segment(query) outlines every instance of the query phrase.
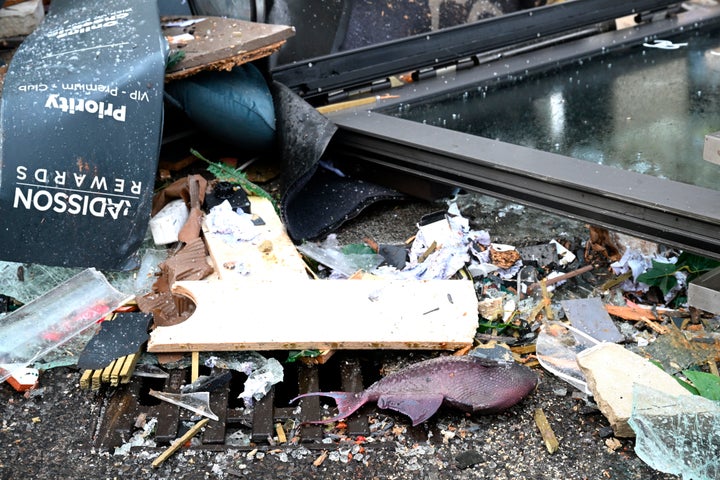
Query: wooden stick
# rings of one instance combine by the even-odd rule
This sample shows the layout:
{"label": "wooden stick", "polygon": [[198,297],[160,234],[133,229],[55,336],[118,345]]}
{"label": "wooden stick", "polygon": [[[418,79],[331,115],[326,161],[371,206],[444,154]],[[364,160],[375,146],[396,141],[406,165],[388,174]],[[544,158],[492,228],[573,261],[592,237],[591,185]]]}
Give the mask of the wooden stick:
{"label": "wooden stick", "polygon": [[613,287],[620,284],[626,280],[630,279],[632,275],[632,270],[625,273],[615,277],[603,283],[600,288],[602,291],[608,290]]}
{"label": "wooden stick", "polygon": [[125,357],[122,368],[119,375],[121,383],[125,384],[129,383],[136,365],[140,357],[140,353],[138,352]]}
{"label": "wooden stick", "polygon": [[182,436],[174,441],[165,451],[152,462],[152,467],[156,468],[168,458],[191,438],[195,435],[208,423],[209,419],[208,418],[204,418],[199,421]]}
{"label": "wooden stick", "polygon": [[[544,279],[546,285],[551,285],[574,277],[595,269],[593,265],[587,265],[578,269],[556,277]],[[541,287],[541,282],[535,282],[528,287],[528,293],[531,289]]]}
{"label": "wooden stick", "polygon": [[195,382],[199,376],[199,351],[193,351],[191,354],[191,383]]}
{"label": "wooden stick", "polygon": [[658,323],[650,317],[654,315],[652,311],[639,308],[635,308],[630,306],[619,306],[607,304],[606,303],[605,308],[610,315],[618,317],[625,320],[641,322],[657,333],[661,334],[665,334],[669,331],[666,327]]}
{"label": "wooden stick", "polygon": [[275,428],[278,438],[278,442],[282,444],[287,442],[287,438],[284,430],[282,424],[278,423],[275,424]]}
{"label": "wooden stick", "polygon": [[89,389],[91,386],[91,379],[93,372],[93,370],[85,370],[81,377],[80,382],[80,387],[83,389]]}
{"label": "wooden stick", "polygon": [[551,300],[552,297],[549,292],[547,288],[547,280],[543,279],[541,282],[541,287],[543,299],[542,299],[545,309],[545,315],[547,320],[553,320],[553,314]]}
{"label": "wooden stick", "polygon": [[555,453],[559,447],[559,443],[543,411],[541,408],[537,408],[534,413],[534,420],[539,429],[547,450],[551,454]]}
{"label": "wooden stick", "polygon": [[318,107],[315,109],[320,113],[324,114],[336,112],[347,109],[366,105],[370,105],[381,99],[398,98],[397,95],[389,95],[367,97],[345,101]]}

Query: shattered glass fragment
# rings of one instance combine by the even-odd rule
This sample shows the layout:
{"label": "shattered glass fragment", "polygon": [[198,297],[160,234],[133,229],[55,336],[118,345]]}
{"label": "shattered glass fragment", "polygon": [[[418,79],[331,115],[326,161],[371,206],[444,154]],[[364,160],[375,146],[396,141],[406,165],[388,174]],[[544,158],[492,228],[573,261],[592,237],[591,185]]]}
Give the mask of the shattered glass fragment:
{"label": "shattered glass fragment", "polygon": [[225,440],[225,444],[229,446],[242,447],[249,446],[251,442],[251,436],[247,434],[240,430],[234,432],[227,436]]}
{"label": "shattered glass fragment", "polygon": [[229,371],[222,371],[224,372],[215,373],[209,376],[201,375],[193,382],[191,384],[182,386],[180,390],[181,393],[206,392],[212,392],[226,385],[230,382],[232,375]]}
{"label": "shattered glass fragment", "polygon": [[586,382],[585,378],[576,361],[577,354],[585,349],[584,345],[580,344],[570,330],[555,322],[549,325],[542,325],[536,343],[536,355],[541,366],[546,370],[581,391],[589,395],[591,394]]}
{"label": "shattered glass fragment", "polygon": [[681,476],[685,480],[710,480],[720,478],[720,458],[717,454],[720,450],[720,430],[717,426],[720,421],[720,403],[709,400],[699,396],[673,396],[636,383],[633,390],[633,405],[629,423],[636,435],[635,452],[643,461],[656,470]]}
{"label": "shattered glass fragment", "polygon": [[201,415],[216,421],[220,418],[212,412],[209,404],[210,396],[210,392],[198,392],[174,394],[175,393],[161,392],[151,389],[148,393],[152,396],[187,409]]}
{"label": "shattered glass fragment", "polygon": [[114,455],[119,456],[124,456],[130,454],[131,448],[134,447],[156,447],[156,443],[152,436],[154,433],[158,422],[157,418],[153,418],[146,422],[142,429],[135,432],[129,441],[120,446],[115,448]]}
{"label": "shattered glass fragment", "polygon": [[284,374],[282,365],[275,358],[270,358],[263,366],[253,371],[245,382],[243,391],[239,396],[243,401],[246,407],[252,407],[255,401],[261,400],[270,390],[273,385],[282,381]]}
{"label": "shattered glass fragment", "polygon": [[298,250],[308,257],[330,268],[345,277],[349,277],[359,271],[371,272],[377,268],[384,260],[383,256],[376,254],[347,254],[342,251],[333,233],[321,244],[311,243],[307,242],[298,246]]}
{"label": "shattered glass fragment", "polygon": [[267,359],[256,352],[239,352],[235,353],[228,353],[223,356],[211,356],[205,361],[205,365],[211,368],[220,368],[238,371],[247,375],[248,377],[244,385],[244,390],[239,396],[244,402],[247,408],[252,407],[254,402],[263,398],[270,390],[272,386],[282,381],[284,377],[284,371],[282,365],[274,358]]}
{"label": "shattered glass fragment", "polygon": [[[82,268],[57,267],[38,264],[28,264],[13,262],[0,261],[0,293],[13,298],[24,304],[30,302],[83,271]],[[159,270],[158,265],[167,259],[168,251],[151,248],[152,237],[148,236],[137,254],[140,258],[140,265],[139,270],[103,272],[108,282],[116,289],[125,292],[130,292],[140,295],[148,292],[156,279],[155,274]]]}

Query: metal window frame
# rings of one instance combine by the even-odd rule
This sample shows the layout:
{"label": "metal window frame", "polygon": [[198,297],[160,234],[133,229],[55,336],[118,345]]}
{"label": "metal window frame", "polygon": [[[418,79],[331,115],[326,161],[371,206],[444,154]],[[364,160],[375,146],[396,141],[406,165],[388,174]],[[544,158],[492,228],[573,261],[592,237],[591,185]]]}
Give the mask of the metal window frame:
{"label": "metal window frame", "polygon": [[636,0],[630,1],[584,0],[573,0],[557,4],[520,11],[424,34],[343,52],[307,59],[300,59],[290,64],[275,66],[271,71],[273,79],[287,86],[306,98],[326,95],[334,90],[370,83],[389,76],[426,67],[439,66],[453,63],[461,59],[523,43],[540,41],[559,34],[567,33],[569,25],[576,29],[599,24],[629,15],[639,15],[665,10],[681,3],[677,0]]}
{"label": "metal window frame", "polygon": [[467,89],[518,72],[531,72],[597,55],[662,36],[666,38],[681,31],[720,23],[720,8],[711,13],[690,11],[679,16],[619,31],[613,31],[517,56],[464,71],[459,71],[398,89],[400,99],[381,101],[371,110],[357,109],[331,114],[330,119],[340,128],[330,146],[335,158],[342,158],[346,170],[407,191],[398,173],[514,201],[714,258],[720,259],[720,191],[708,189],[627,171],[593,163],[396,118],[382,113],[406,102],[417,101]]}

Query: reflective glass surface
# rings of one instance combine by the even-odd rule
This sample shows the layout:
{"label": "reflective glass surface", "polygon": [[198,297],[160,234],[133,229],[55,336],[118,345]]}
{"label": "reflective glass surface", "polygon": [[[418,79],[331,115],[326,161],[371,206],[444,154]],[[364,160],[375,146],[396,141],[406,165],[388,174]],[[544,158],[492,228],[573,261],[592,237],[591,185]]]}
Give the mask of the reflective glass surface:
{"label": "reflective glass surface", "polygon": [[[294,25],[296,33],[272,60],[282,65],[312,58],[351,50],[444,29],[546,4],[546,0],[398,0],[390,2],[386,0],[274,0],[266,21],[270,23]],[[214,3],[210,0],[205,0],[204,3]]]}
{"label": "reflective glass surface", "polygon": [[415,104],[405,104],[390,114],[407,119],[628,170],[713,189],[720,190],[720,166],[704,161],[702,157],[705,135],[720,130],[720,31],[689,32],[673,38],[673,43],[659,44],[669,48],[657,48],[657,39],[622,51],[609,53],[539,74],[523,75],[479,86],[474,90],[449,95]]}

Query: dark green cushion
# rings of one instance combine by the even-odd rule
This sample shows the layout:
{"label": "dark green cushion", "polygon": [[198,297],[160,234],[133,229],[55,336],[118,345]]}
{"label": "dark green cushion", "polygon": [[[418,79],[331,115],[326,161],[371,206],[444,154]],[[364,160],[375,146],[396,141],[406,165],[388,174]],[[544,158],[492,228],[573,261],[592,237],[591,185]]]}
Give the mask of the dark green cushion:
{"label": "dark green cushion", "polygon": [[250,63],[234,68],[230,71],[220,71],[204,72],[184,79],[173,81],[166,85],[166,92],[199,128],[218,139],[246,150],[262,150],[268,148],[273,144],[275,136],[275,115],[272,97],[265,79],[259,70]]}

